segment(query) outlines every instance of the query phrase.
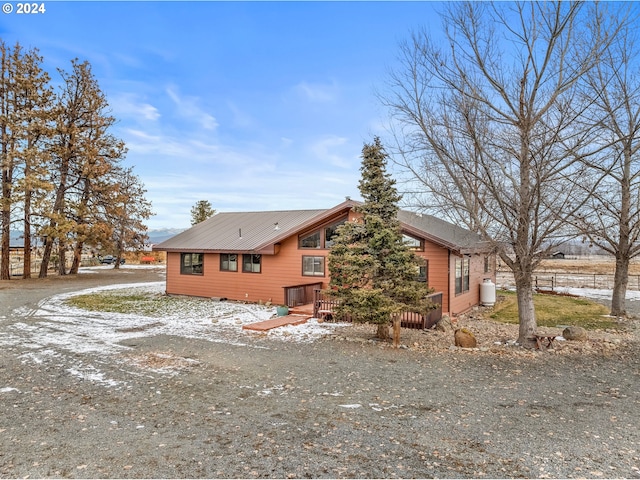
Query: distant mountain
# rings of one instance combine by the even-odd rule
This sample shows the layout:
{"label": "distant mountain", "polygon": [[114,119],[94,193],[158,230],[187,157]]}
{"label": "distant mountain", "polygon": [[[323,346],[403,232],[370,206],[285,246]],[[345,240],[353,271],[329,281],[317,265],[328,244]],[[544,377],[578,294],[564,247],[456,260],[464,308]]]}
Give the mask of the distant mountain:
{"label": "distant mountain", "polygon": [[162,242],[182,232],[187,229],[169,228],[162,229],[151,229],[146,232],[149,237],[149,244],[157,244]]}

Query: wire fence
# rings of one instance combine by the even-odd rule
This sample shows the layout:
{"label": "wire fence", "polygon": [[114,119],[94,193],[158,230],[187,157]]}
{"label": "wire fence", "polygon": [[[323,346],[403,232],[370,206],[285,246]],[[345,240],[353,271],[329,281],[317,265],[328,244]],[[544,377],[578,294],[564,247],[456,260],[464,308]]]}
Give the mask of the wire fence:
{"label": "wire fence", "polygon": [[[613,289],[614,281],[614,274],[584,273],[550,272],[546,271],[544,272],[534,273],[534,284],[535,288],[543,290],[554,290],[559,287],[578,288],[609,289]],[[515,283],[512,272],[506,271],[498,271],[496,278],[497,285],[500,287],[505,286],[513,286]],[[640,275],[629,275],[627,289],[640,291]]]}

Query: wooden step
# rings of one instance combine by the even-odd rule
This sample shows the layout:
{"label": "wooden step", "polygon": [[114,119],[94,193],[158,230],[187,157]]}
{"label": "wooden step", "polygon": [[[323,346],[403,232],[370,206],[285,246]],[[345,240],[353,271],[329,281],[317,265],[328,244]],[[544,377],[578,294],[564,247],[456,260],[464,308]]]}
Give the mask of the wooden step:
{"label": "wooden step", "polygon": [[248,330],[257,331],[267,331],[276,328],[289,325],[299,325],[307,322],[308,318],[313,318],[307,315],[288,315],[259,322],[245,325],[241,328]]}

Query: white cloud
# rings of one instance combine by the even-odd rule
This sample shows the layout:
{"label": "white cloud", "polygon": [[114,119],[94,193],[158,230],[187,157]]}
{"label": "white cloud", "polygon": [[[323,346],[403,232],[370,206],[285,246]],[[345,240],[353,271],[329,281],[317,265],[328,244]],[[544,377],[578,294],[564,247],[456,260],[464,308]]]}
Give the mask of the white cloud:
{"label": "white cloud", "polygon": [[202,101],[197,97],[186,96],[184,97],[179,95],[175,87],[167,87],[166,92],[176,106],[179,114],[183,117],[192,119],[196,122],[200,124],[201,127],[207,130],[215,130],[219,125],[215,117],[205,111],[198,105]]}
{"label": "white cloud", "polygon": [[339,149],[347,144],[348,138],[337,136],[332,135],[317,141],[310,146],[311,151],[320,162],[329,162],[331,165],[346,169],[353,166],[352,152],[350,152],[348,158],[335,151]]}
{"label": "white cloud", "polygon": [[294,91],[299,95],[311,102],[318,103],[322,103],[333,102],[337,100],[338,92],[338,88],[335,83],[327,84],[313,84],[306,82],[301,82],[294,87]]}
{"label": "white cloud", "polygon": [[124,93],[110,99],[110,104],[117,118],[130,118],[138,121],[142,120],[155,121],[159,119],[161,115],[157,108],[150,104],[143,101],[138,100],[134,94]]}

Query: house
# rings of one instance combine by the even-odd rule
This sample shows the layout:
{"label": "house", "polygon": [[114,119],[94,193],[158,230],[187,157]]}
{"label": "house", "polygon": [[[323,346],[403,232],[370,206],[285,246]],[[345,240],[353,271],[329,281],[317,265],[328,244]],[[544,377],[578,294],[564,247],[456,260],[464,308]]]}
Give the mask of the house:
{"label": "house", "polygon": [[[327,288],[329,282],[328,255],[337,227],[347,221],[353,221],[358,215],[352,210],[359,202],[348,200],[330,209],[223,213],[219,213],[183,232],[154,246],[154,250],[167,252],[166,293],[258,302],[269,302],[294,306],[313,302],[314,289]],[[402,210],[398,213],[403,234],[416,253],[427,261],[419,273],[420,277],[438,292],[442,292],[442,311],[453,315],[463,312],[480,303],[480,285],[486,277],[495,281],[495,258],[485,243],[474,233],[434,217]]]}

